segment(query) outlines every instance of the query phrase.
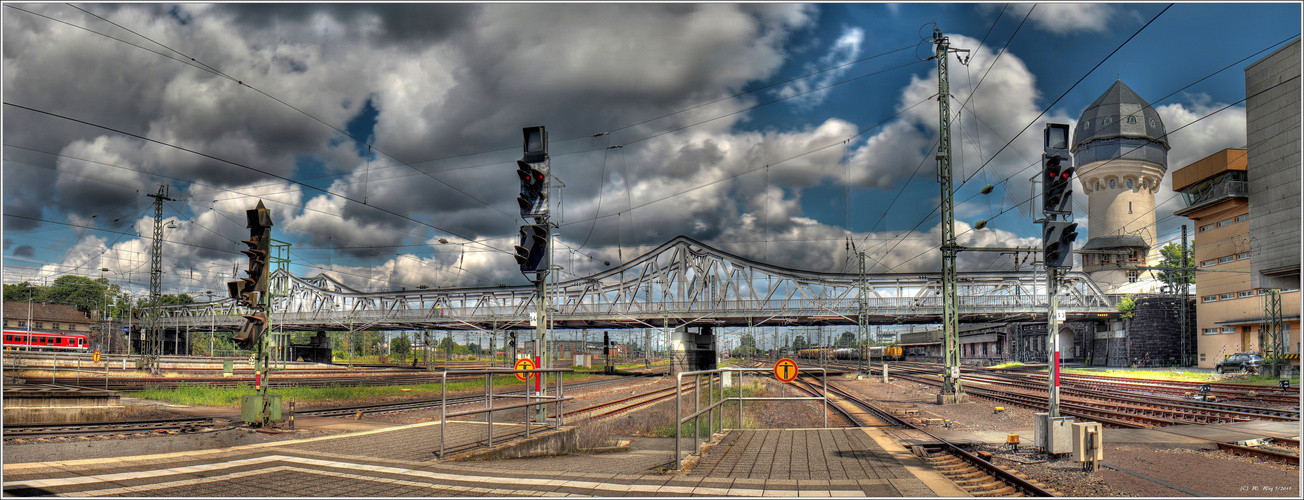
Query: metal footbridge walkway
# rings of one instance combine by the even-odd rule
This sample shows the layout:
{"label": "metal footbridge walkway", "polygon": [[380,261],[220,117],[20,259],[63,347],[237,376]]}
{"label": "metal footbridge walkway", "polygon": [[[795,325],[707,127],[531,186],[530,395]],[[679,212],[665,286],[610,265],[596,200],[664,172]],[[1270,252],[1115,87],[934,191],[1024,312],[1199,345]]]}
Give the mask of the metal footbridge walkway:
{"label": "metal footbridge walkway", "polygon": [[[717,249],[681,235],[637,259],[593,275],[549,285],[550,315],[555,328],[655,328],[685,325],[744,326],[797,326],[859,323],[859,274],[812,272],[765,264]],[[273,325],[296,330],[397,330],[452,329],[478,330],[527,328],[537,291],[533,285],[370,292],[357,291],[323,274],[305,279],[280,271],[271,277]],[[961,323],[1044,320],[1047,309],[1044,272],[959,272],[958,307]],[[870,324],[938,324],[942,313],[940,273],[867,274],[863,281],[868,297],[864,310]],[[229,300],[161,307],[164,328],[235,330],[243,323],[244,308]],[[1116,315],[1116,297],[1107,295],[1083,273],[1067,273],[1059,289],[1059,308],[1072,320]]]}

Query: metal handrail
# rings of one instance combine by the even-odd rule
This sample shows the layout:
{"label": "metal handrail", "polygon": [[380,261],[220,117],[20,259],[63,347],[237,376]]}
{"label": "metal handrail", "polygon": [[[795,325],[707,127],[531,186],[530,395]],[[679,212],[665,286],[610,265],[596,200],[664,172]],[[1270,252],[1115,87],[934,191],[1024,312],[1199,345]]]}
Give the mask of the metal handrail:
{"label": "metal handrail", "polygon": [[[675,470],[682,471],[681,444],[682,425],[690,419],[694,420],[693,449],[694,454],[698,447],[697,439],[701,415],[708,414],[708,429],[712,431],[717,428],[723,430],[723,405],[725,401],[738,400],[738,426],[742,424],[742,401],[779,401],[802,400],[823,400],[824,427],[828,428],[827,369],[820,367],[807,367],[802,370],[820,370],[824,396],[742,397],[743,372],[764,372],[773,373],[772,368],[722,368],[685,372],[681,372],[676,375],[676,383]],[[722,380],[720,384],[720,399],[716,402],[712,386],[713,381],[726,372],[737,372],[739,390],[736,397],[725,399]],[[682,380],[684,375],[691,375],[695,377],[694,392],[695,397],[693,414],[682,417]],[[696,397],[698,388],[701,384],[701,375],[706,375],[708,383],[708,407],[699,408],[700,397]],[[712,426],[712,420],[718,419],[718,427]],[[719,416],[715,412],[716,407],[720,407]]]}
{"label": "metal handrail", "polygon": [[[530,408],[551,403],[557,416],[555,428],[563,426],[563,402],[574,398],[564,396],[564,373],[574,373],[571,369],[554,368],[545,369],[520,370],[505,368],[486,368],[482,369],[454,370],[445,369],[441,373],[441,405],[439,458],[443,459],[445,454],[446,424],[448,417],[487,413],[488,435],[486,447],[492,447],[493,439],[493,412],[526,407],[525,423],[526,427],[526,437],[530,438]],[[464,410],[451,413],[447,412],[447,394],[446,385],[449,372],[455,375],[485,375],[485,393],[486,407],[481,409]],[[493,375],[520,374],[527,374],[525,402],[493,407]],[[547,373],[556,373],[555,395],[551,396],[546,395]],[[540,382],[543,394],[531,394],[528,379],[541,377]],[[501,397],[513,397],[505,395]]]}

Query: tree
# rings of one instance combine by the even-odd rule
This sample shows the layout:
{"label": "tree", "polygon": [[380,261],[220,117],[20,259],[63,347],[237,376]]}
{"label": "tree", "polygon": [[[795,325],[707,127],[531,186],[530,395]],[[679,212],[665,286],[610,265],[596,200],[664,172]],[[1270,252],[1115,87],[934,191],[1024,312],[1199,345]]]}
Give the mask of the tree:
{"label": "tree", "polygon": [[405,357],[411,352],[411,343],[405,336],[398,336],[390,340],[390,354],[398,357]]}
{"label": "tree", "polygon": [[[1182,246],[1172,241],[1160,249],[1160,267],[1167,267],[1188,268],[1193,267],[1194,257],[1189,247],[1183,260],[1182,255]],[[1189,285],[1195,283],[1194,272],[1185,270],[1163,270],[1158,272],[1158,276],[1161,281],[1167,283],[1174,292],[1183,283]]]}
{"label": "tree", "polygon": [[851,331],[844,331],[839,338],[836,345],[841,346],[852,346],[856,345],[855,333]]}
{"label": "tree", "polygon": [[1135,301],[1131,295],[1127,295],[1119,300],[1116,307],[1120,314],[1120,318],[1127,320],[1133,319],[1135,316]]}
{"label": "tree", "polygon": [[4,301],[25,302],[29,301],[36,302],[42,302],[44,294],[44,287],[33,285],[26,281],[16,284],[7,284],[3,285]]}
{"label": "tree", "polygon": [[757,350],[755,338],[751,333],[744,333],[740,338],[740,342],[738,347],[732,354],[736,356],[753,356]]}
{"label": "tree", "polygon": [[116,293],[118,286],[108,286],[107,278],[93,279],[87,277],[72,275],[64,275],[54,280],[53,284],[44,290],[43,300],[49,303],[73,306],[78,310],[84,312],[103,309],[107,293],[111,291]]}
{"label": "tree", "polygon": [[187,294],[165,294],[160,296],[158,301],[160,305],[177,305],[190,304],[194,302],[193,298]]}
{"label": "tree", "polygon": [[809,346],[806,340],[802,335],[799,334],[794,337],[792,344],[792,350],[796,351],[808,348]]}

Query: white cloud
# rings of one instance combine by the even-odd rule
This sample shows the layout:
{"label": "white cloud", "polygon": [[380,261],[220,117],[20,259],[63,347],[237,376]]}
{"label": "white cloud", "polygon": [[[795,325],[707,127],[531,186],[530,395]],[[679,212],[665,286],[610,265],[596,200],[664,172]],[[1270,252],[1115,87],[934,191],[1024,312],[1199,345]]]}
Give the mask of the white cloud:
{"label": "white cloud", "polygon": [[[1035,8],[1030,4],[1013,4],[1009,6],[1009,15],[1020,18],[1028,13],[1028,9],[1034,9],[1028,19],[1039,29],[1061,36],[1080,33],[1101,32],[1111,29],[1110,22],[1118,19],[1122,9],[1114,5],[1101,3],[1057,3],[1036,3]],[[983,7],[989,11],[999,10],[995,3]]]}
{"label": "white cloud", "polygon": [[824,102],[830,94],[831,89],[811,91],[834,83],[852,68],[850,63],[858,59],[864,38],[864,32],[861,28],[850,27],[843,29],[842,33],[829,49],[828,53],[818,60],[818,64],[808,63],[804,68],[807,73],[818,71],[827,68],[832,68],[813,77],[805,78],[786,84],[772,91],[773,94],[781,98],[792,98],[787,102],[801,109],[810,109]]}

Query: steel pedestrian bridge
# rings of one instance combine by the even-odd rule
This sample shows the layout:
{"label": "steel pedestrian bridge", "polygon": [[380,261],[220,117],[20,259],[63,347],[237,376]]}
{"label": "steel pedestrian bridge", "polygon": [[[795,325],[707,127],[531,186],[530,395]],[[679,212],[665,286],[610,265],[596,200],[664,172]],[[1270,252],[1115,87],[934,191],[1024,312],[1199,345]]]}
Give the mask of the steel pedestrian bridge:
{"label": "steel pedestrian bridge", "polygon": [[[684,325],[757,326],[856,325],[860,314],[858,274],[811,272],[766,264],[718,250],[682,235],[629,262],[593,275],[549,285],[547,296],[553,328],[658,328]],[[528,328],[537,293],[533,285],[370,292],[357,291],[324,274],[307,279],[280,272],[271,275],[272,304],[271,325],[276,330],[495,330]],[[958,307],[961,323],[1045,320],[1047,309],[1044,272],[959,272]],[[939,324],[942,312],[940,273],[867,274],[864,281],[868,298],[863,310],[870,324]],[[247,310],[230,300],[161,307],[164,329],[237,331]],[[1061,285],[1058,306],[1072,321],[1116,316],[1116,297],[1107,295],[1083,273],[1069,273]]]}

